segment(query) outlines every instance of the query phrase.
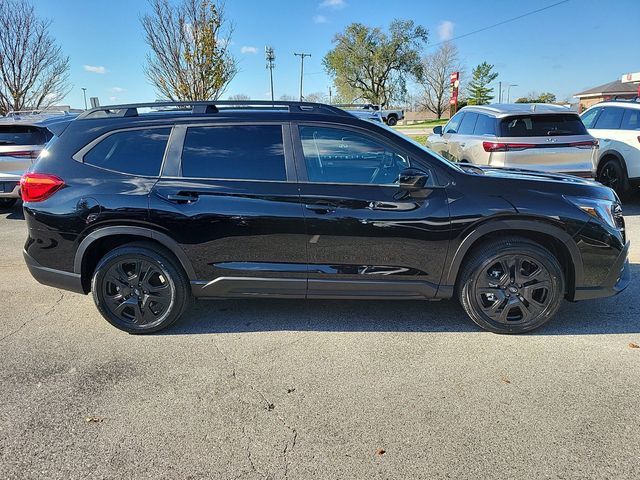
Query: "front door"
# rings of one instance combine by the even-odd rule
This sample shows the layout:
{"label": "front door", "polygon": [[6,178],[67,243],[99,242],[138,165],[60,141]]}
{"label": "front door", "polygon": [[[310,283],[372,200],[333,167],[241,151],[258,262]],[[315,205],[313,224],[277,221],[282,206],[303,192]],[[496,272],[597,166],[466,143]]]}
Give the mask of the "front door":
{"label": "front door", "polygon": [[192,280],[192,290],[195,296],[223,297],[264,295],[303,298],[306,293],[307,257],[304,220],[293,162],[289,124],[271,124],[249,125],[193,125],[175,127],[162,174],[150,197],[150,218],[156,228],[176,240],[191,261],[196,278]]}
{"label": "front door", "polygon": [[429,298],[435,295],[442,271],[447,248],[450,223],[445,189],[437,185],[433,173],[428,187],[412,196],[398,188],[399,173],[410,166],[427,169],[414,163],[410,156],[385,138],[358,128],[326,126],[321,124],[301,124],[293,128],[297,166],[301,176],[300,191],[307,227],[306,243],[309,254],[308,298],[341,297],[349,298]]}

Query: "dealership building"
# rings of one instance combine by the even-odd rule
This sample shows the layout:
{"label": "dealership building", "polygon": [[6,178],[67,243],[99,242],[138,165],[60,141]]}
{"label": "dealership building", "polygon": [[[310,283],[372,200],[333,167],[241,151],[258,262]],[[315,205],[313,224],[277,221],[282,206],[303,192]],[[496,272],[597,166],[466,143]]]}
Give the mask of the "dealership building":
{"label": "dealership building", "polygon": [[582,111],[597,103],[615,98],[620,99],[631,99],[636,98],[639,94],[639,89],[638,84],[633,77],[626,79],[630,75],[638,75],[636,74],[623,75],[622,79],[614,81],[594,87],[574,95],[579,99],[579,111]]}

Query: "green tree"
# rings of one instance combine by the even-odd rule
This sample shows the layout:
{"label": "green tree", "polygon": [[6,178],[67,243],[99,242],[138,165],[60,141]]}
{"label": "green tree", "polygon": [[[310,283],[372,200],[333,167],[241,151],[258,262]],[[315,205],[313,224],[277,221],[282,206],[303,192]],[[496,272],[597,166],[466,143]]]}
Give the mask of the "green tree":
{"label": "green tree", "polygon": [[481,105],[488,104],[494,97],[493,88],[488,85],[498,77],[498,73],[493,71],[494,65],[491,65],[484,61],[472,70],[472,79],[467,88],[468,98],[469,105]]}
{"label": "green tree", "polygon": [[160,96],[172,100],[192,101],[218,99],[235,76],[238,70],[236,60],[228,50],[232,29],[226,21],[220,0],[182,0],[177,3],[171,3],[167,0],[150,0],[151,12],[143,16],[141,20],[145,33],[146,41],[152,51],[147,58],[145,72],[149,80],[156,88]]}
{"label": "green tree", "polygon": [[390,25],[387,33],[378,27],[371,27],[358,23],[353,23],[346,27],[345,31],[336,35],[333,40],[334,46],[323,59],[323,64],[327,72],[333,79],[339,97],[348,99],[352,101],[362,99],[372,103],[386,105],[392,101],[402,99],[406,92],[406,78],[411,75],[418,75],[421,67],[420,53],[428,38],[427,30],[410,20],[393,20]]}
{"label": "green tree", "polygon": [[552,103],[556,102],[556,98],[555,94],[548,92],[544,92],[538,95],[537,92],[531,92],[525,97],[521,97],[516,100],[516,103]]}

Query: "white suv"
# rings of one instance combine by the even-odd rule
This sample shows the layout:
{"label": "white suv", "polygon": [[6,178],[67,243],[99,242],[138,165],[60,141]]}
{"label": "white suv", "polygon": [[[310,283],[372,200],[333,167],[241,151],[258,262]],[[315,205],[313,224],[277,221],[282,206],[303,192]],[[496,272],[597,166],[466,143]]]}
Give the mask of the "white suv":
{"label": "white suv", "polygon": [[633,101],[618,100],[608,101],[597,104],[586,110],[581,117],[590,134],[599,139],[600,145],[596,175],[598,181],[614,189],[621,198],[627,196],[640,185],[640,104],[637,99]]}

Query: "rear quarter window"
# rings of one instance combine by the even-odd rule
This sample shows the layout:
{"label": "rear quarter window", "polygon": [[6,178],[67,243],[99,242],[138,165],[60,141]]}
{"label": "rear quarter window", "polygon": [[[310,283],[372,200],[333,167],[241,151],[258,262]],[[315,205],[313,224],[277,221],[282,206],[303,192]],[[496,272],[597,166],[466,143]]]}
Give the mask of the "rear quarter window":
{"label": "rear quarter window", "polygon": [[540,137],[555,136],[586,135],[587,131],[579,116],[575,114],[538,114],[536,115],[521,115],[508,117],[502,120],[500,126],[500,135],[503,137]]}
{"label": "rear quarter window", "polygon": [[90,165],[129,174],[145,176],[158,176],[162,163],[171,128],[149,128],[116,132],[106,137],[84,155],[83,162]]}
{"label": "rear quarter window", "polygon": [[622,122],[621,129],[626,130],[640,130],[640,109],[626,109],[624,115]]}

